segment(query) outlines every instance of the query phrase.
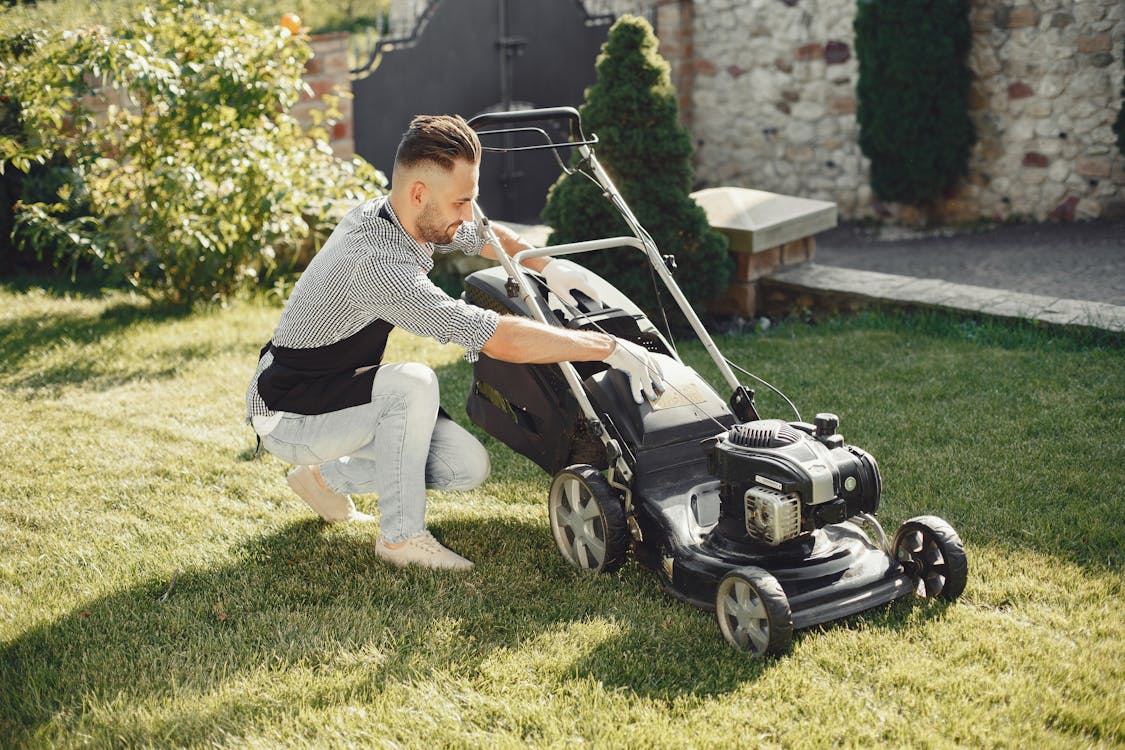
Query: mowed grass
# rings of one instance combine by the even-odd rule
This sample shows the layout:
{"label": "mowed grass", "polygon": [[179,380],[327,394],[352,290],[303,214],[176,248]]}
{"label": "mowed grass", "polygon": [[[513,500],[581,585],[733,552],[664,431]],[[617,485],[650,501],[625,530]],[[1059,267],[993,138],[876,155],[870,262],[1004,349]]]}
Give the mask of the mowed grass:
{"label": "mowed grass", "polygon": [[[817,410],[837,412],[845,438],[878,457],[886,484],[880,516],[889,531],[911,515],[937,513],[958,528],[971,559],[968,588],[955,605],[906,599],[823,628],[799,633],[788,655],[753,662],[723,642],[713,617],[662,594],[653,575],[631,563],[616,577],[591,577],[570,569],[553,546],[546,519],[547,477],[533,464],[482,434],[494,461],[493,479],[471,493],[432,492],[429,518],[436,535],[477,562],[476,571],[462,576],[386,568],[372,554],[373,527],[323,525],[289,492],[283,463],[269,456],[253,461],[253,435],[242,422],[244,386],[280,312],[273,301],[248,300],[185,314],[162,311],[121,293],[65,295],[25,284],[0,287],[0,433],[4,444],[0,515],[0,746],[467,747],[1115,747],[1125,742],[1125,608],[1122,604],[1125,516],[1125,351],[1119,341],[930,316],[874,315],[819,324],[785,323],[767,334],[719,338],[728,356],[785,390],[809,420]],[[426,361],[441,377],[444,405],[460,421],[471,372],[457,350],[395,334],[387,357]],[[760,388],[762,415],[790,417],[786,406]],[[706,372],[701,348],[684,346],[682,354]],[[359,497],[359,506],[375,511],[375,498]]]}

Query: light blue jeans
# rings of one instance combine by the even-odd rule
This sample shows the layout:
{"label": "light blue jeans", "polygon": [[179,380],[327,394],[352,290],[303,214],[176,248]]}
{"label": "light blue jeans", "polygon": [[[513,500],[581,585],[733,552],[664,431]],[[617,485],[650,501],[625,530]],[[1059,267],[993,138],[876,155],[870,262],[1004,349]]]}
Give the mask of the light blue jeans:
{"label": "light blue jeans", "polygon": [[490,466],[487,450],[467,431],[447,418],[438,416],[439,396],[437,376],[429,367],[415,363],[381,365],[374,378],[371,403],[321,415],[286,415],[262,440],[263,447],[278,458],[296,465],[319,465],[322,476],[331,489],[342,494],[378,493],[381,531],[386,542],[397,543],[425,530],[426,488],[469,490],[479,485],[489,476]]}

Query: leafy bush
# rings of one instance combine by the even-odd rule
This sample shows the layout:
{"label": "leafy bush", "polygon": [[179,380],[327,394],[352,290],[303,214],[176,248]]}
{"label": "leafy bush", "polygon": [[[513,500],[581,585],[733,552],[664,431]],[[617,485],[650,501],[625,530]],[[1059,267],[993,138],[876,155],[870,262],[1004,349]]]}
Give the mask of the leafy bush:
{"label": "leafy bush", "polygon": [[312,53],[307,43],[273,26],[264,27],[240,15],[206,11],[197,0],[165,1],[111,28],[97,27],[38,35],[30,53],[9,56],[0,69],[0,81],[16,102],[18,132],[0,134],[0,160],[28,173],[34,164],[63,159],[74,172],[49,201],[17,203],[15,239],[27,248],[56,247],[56,264],[73,263],[76,258],[95,258],[146,294],[178,304],[224,296],[294,264],[301,248],[327,234],[349,203],[383,189],[385,178],[361,160],[342,161],[333,156],[323,126],[306,130],[288,113],[302,93],[304,66]]}
{"label": "leafy bush", "polygon": [[[35,163],[26,175],[18,170],[0,168],[0,276],[23,271],[40,271],[50,269],[50,263],[44,264],[33,256],[16,252],[10,241],[15,225],[14,203],[21,199],[33,202],[52,200],[61,184],[70,179],[70,167],[64,159],[54,159],[42,164]],[[5,26],[6,35],[0,36],[0,59],[5,65],[35,51],[42,35],[30,29],[13,29],[9,32]],[[0,97],[0,137],[17,138],[21,131],[19,102],[6,94]],[[8,15],[0,16],[7,21]]]}
{"label": "leafy bush", "polygon": [[857,91],[860,146],[871,162],[871,185],[880,200],[926,206],[953,188],[968,171],[969,154],[977,136],[968,114],[968,97],[972,74],[965,62],[972,42],[968,0],[859,0],[855,28],[859,76]]}
{"label": "leafy bush", "polygon": [[[347,30],[379,29],[385,26],[390,9],[390,0],[208,0],[207,7],[221,10],[229,10],[245,14],[268,26],[276,24],[284,13],[293,12],[299,15],[303,26],[313,33]],[[151,0],[54,0],[46,3],[33,0],[6,0],[6,4],[18,6],[16,11],[5,18],[7,26],[29,28],[77,27],[94,24],[108,24],[119,18],[135,15],[146,5],[152,5]]]}
{"label": "leafy bush", "polygon": [[[657,53],[658,42],[648,21],[626,14],[613,25],[596,63],[596,82],[586,92],[586,102],[580,109],[585,132],[598,134],[598,158],[641,223],[647,229],[662,252],[675,254],[679,263],[678,283],[695,306],[715,297],[728,286],[733,267],[725,237],[709,227],[704,211],[689,196],[692,180],[690,136],[678,120],[678,105],[667,62]],[[630,233],[622,219],[604,198],[599,187],[582,175],[563,176],[551,189],[542,215],[553,229],[549,242],[559,244]],[[644,260],[638,252],[621,250],[583,254],[581,263],[604,276],[650,314],[657,307],[650,276],[643,268]],[[576,153],[571,166],[578,167],[581,157]]]}

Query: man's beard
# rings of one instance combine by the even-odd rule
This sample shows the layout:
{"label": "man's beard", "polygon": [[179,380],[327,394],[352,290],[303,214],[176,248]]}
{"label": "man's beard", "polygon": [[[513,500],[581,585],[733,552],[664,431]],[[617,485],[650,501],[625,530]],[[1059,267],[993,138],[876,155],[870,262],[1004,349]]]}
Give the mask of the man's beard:
{"label": "man's beard", "polygon": [[416,223],[418,231],[423,241],[431,243],[444,245],[452,242],[460,223],[449,225],[442,224],[436,208],[431,203],[427,202],[418,216]]}

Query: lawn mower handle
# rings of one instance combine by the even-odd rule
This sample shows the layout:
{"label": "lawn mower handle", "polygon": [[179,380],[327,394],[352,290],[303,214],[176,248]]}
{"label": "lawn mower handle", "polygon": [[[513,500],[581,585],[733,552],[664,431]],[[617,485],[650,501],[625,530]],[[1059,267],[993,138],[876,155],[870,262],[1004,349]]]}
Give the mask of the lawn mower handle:
{"label": "lawn mower handle", "polygon": [[584,141],[585,137],[582,131],[579,113],[573,106],[556,107],[522,110],[490,112],[477,115],[468,120],[468,124],[476,130],[485,125],[522,123],[527,122],[564,119],[569,121],[572,135],[577,134],[578,140]]}

